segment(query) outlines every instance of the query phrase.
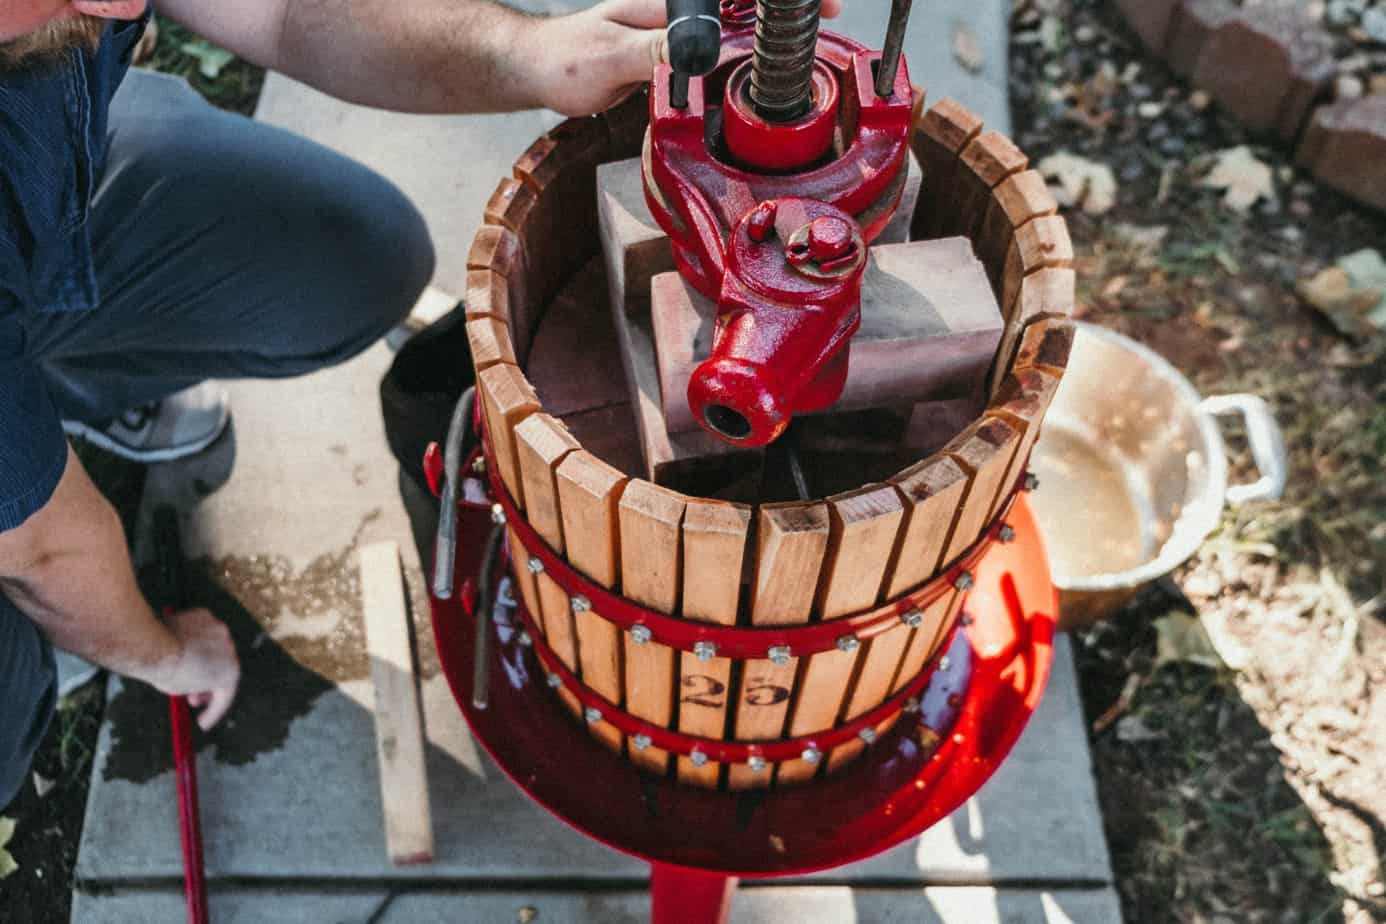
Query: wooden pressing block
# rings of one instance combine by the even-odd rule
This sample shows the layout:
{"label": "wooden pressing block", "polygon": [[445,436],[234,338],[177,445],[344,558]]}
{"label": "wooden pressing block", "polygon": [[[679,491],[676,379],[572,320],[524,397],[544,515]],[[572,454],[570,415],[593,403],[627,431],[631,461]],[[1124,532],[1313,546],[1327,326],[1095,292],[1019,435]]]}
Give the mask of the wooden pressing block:
{"label": "wooden pressing block", "polygon": [[[953,238],[872,247],[862,286],[862,325],[852,340],[849,369],[842,395],[831,411],[849,411],[894,404],[983,394],[987,375],[1004,327],[995,297],[982,264],[975,258],[967,238]],[[687,385],[693,370],[709,356],[717,305],[694,290],[676,272],[657,275],[652,282],[652,314],[656,356],[665,423],[671,433],[700,430],[687,401]]]}
{"label": "wooden pressing block", "polygon": [[[606,254],[613,304],[622,304],[631,314],[646,311],[650,279],[658,273],[673,271],[675,266],[667,237],[650,213],[645,200],[641,161],[638,157],[599,165],[597,169],[597,195],[603,245]],[[909,224],[916,207],[920,186],[921,171],[912,154],[907,163],[907,175],[895,215],[875,244],[901,243],[909,239]]]}
{"label": "wooden pressing block", "polygon": [[434,849],[421,708],[410,638],[409,617],[398,546],[394,541],[371,543],[360,551],[360,576],[366,642],[375,697],[375,721],[386,844],[392,862],[398,865],[432,862]]}

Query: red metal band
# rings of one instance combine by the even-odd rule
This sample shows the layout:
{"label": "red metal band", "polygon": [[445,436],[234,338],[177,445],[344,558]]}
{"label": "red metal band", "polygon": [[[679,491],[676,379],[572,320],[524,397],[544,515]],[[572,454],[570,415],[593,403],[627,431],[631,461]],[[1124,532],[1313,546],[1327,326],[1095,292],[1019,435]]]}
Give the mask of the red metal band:
{"label": "red metal band", "polygon": [[646,735],[653,746],[684,756],[699,752],[718,763],[748,763],[753,756],[771,763],[802,758],[805,751],[812,749],[824,757],[834,748],[860,738],[863,729],[875,727],[901,711],[909,700],[920,695],[929,682],[941,659],[950,648],[959,626],[957,621],[947,634],[943,644],[911,683],[878,706],[847,724],[809,735],[763,742],[737,742],[691,736],[649,723],[629,714],[587,687],[564,665],[543,639],[531,613],[517,600],[516,612],[525,627],[540,665],[546,673],[557,676],[563,686],[577,698],[584,710],[595,709],[601,718],[628,736]]}
{"label": "red metal band", "polygon": [[519,511],[498,475],[499,470],[489,440],[482,436],[492,494],[505,514],[507,525],[529,556],[541,562],[544,572],[571,598],[584,597],[594,613],[626,632],[635,626],[644,626],[658,644],[692,653],[699,641],[716,644],[715,656],[739,659],[766,659],[771,648],[784,647],[792,657],[837,650],[841,639],[850,635],[862,642],[888,631],[913,611],[923,612],[950,592],[967,589],[960,579],[971,572],[1004,527],[1004,519],[1023,484],[1017,486],[996,519],[980,538],[939,575],[886,605],[854,616],[792,626],[732,627],[686,620],[647,609],[586,579],[548,546]]}

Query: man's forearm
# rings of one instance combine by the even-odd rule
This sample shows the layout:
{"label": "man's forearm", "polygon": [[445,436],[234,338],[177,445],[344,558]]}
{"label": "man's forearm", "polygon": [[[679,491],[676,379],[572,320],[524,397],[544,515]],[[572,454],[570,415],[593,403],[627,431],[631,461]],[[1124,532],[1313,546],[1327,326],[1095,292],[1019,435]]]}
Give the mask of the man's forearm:
{"label": "man's forearm", "polygon": [[542,105],[524,37],[546,21],[483,0],[288,0],[277,49],[275,67],[334,95],[360,104],[419,112],[486,112],[533,108]]}
{"label": "man's forearm", "polygon": [[117,516],[92,484],[70,449],[67,468],[51,503],[22,528],[33,535],[21,548],[18,535],[0,534],[0,587],[13,604],[34,621],[54,644],[123,675],[144,679],[153,671],[177,657],[179,646],[175,637],[158,620],[138,589],[129,561],[124,534]]}

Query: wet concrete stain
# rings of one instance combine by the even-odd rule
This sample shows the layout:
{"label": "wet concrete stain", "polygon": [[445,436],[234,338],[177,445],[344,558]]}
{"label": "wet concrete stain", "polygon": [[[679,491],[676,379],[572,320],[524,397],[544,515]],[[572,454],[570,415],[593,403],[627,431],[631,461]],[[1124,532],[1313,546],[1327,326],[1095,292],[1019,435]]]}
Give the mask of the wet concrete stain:
{"label": "wet concrete stain", "polygon": [[[196,731],[198,755],[210,754],[216,761],[240,767],[284,746],[294,720],[308,714],[318,698],[344,681],[366,680],[370,673],[361,608],[358,551],[362,531],[375,517],[366,517],[349,546],[319,557],[297,574],[287,559],[274,556],[228,557],[187,563],[184,575],[188,605],[204,605],[228,625],[241,660],[242,677],[235,704],[220,725],[207,735]],[[142,783],[172,769],[167,698],[144,684],[128,681],[106,710],[112,725],[112,748],[104,770],[106,778]],[[420,677],[425,680],[442,672],[432,639],[424,578],[411,568],[405,570],[417,643]],[[153,568],[140,575],[147,591],[155,586]]]}

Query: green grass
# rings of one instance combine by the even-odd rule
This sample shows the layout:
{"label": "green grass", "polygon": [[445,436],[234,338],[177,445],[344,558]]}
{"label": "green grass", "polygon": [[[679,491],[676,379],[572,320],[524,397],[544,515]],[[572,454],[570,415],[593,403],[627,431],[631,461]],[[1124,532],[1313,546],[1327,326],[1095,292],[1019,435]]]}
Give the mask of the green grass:
{"label": "green grass", "polygon": [[153,56],[144,66],[162,72],[186,78],[191,86],[216,106],[252,116],[264,81],[264,70],[234,56],[165,17],[155,16],[159,31],[158,40]]}

